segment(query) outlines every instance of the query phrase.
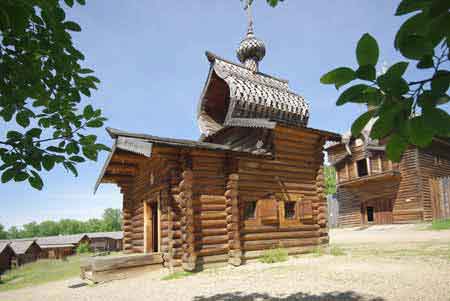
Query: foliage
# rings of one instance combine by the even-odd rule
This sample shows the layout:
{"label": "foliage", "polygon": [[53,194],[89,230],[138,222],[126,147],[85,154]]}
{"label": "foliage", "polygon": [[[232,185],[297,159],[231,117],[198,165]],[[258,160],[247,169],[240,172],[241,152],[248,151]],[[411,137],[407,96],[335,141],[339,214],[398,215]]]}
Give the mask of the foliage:
{"label": "foliage", "polygon": [[[99,109],[95,110],[90,104],[82,108],[82,95],[90,97],[100,80],[92,75],[93,71],[80,65],[85,56],[73,46],[71,32],[81,32],[81,27],[75,22],[66,20],[65,12],[59,0],[5,0],[0,3],[0,116],[8,126],[3,137],[0,137],[0,159],[1,183],[12,181],[22,182],[27,180],[33,188],[41,190],[43,186],[41,176],[44,170],[49,172],[58,164],[77,176],[77,164],[89,160],[97,160],[98,151],[109,150],[105,145],[96,142],[97,136],[85,132],[90,128],[102,127],[106,120]],[[72,7],[75,0],[64,0],[66,7]],[[77,0],[78,4],[84,5],[86,0]]]}
{"label": "foliage", "polygon": [[[384,74],[377,75],[376,70],[379,54],[378,42],[368,33],[364,34],[359,41],[356,48],[357,68],[341,67],[335,69],[322,76],[321,83],[335,85],[336,89],[356,80],[356,84],[346,89],[339,97],[336,104],[339,106],[348,103],[363,103],[368,105],[372,108],[355,120],[352,126],[352,134],[357,137],[371,118],[377,118],[370,135],[373,139],[388,139],[386,150],[389,158],[394,161],[399,161],[402,154],[408,145],[415,145],[419,147],[425,147],[429,145],[434,137],[450,137],[450,115],[438,106],[449,103],[450,99],[448,92],[450,81],[450,73],[448,69],[450,41],[449,37],[450,19],[450,2],[443,0],[402,0],[396,11],[397,16],[414,13],[410,18],[405,21],[396,34],[394,45],[405,59],[392,65]],[[416,67],[422,73],[423,79],[418,81],[407,81],[404,75],[410,63],[414,63]]]}
{"label": "foliage", "polygon": [[434,220],[432,223],[430,228],[433,230],[446,230],[450,229],[450,219],[443,219],[439,220]]}
{"label": "foliage", "polygon": [[10,290],[37,285],[53,281],[57,281],[75,277],[80,274],[80,263],[84,256],[69,256],[66,261],[56,260],[49,260],[45,259],[41,260],[21,266],[18,268],[7,271],[2,277],[3,283],[0,283],[0,292]]}
{"label": "foliage", "polygon": [[327,195],[331,195],[336,193],[336,172],[334,167],[325,165],[324,169],[325,181],[325,185],[326,193]]}
{"label": "foliage", "polygon": [[7,232],[5,230],[3,225],[1,223],[0,225],[0,239],[6,239],[7,237]]}
{"label": "foliage", "polygon": [[7,236],[9,239],[33,237],[76,234],[83,233],[101,232],[110,231],[120,231],[121,229],[122,218],[120,209],[115,209],[109,208],[104,210],[103,219],[90,219],[86,221],[80,221],[72,219],[63,219],[58,222],[52,221],[44,221],[40,223],[33,222],[23,225],[21,231],[15,226],[11,227],[7,232]]}
{"label": "foliage", "polygon": [[76,253],[80,255],[81,254],[85,254],[90,252],[90,248],[88,243],[82,243],[78,245],[76,249]]}
{"label": "foliage", "polygon": [[[266,0],[266,1],[270,6],[274,7],[278,5],[280,1],[281,2],[282,2],[285,0]],[[247,2],[249,1],[250,4],[252,4],[254,0],[245,0],[241,0],[241,1],[245,1],[245,3],[249,3]]]}
{"label": "foliage", "polygon": [[272,263],[283,262],[288,260],[288,251],[282,248],[275,248],[277,249],[273,249],[265,250],[263,254],[260,258],[260,262],[265,263]]}
{"label": "foliage", "polygon": [[122,213],[120,209],[117,209],[109,208],[104,211],[103,216],[104,231],[117,231],[121,229],[122,227]]}
{"label": "foliage", "polygon": [[175,272],[165,276],[160,280],[173,280],[182,278],[194,275],[196,273],[185,271],[178,271],[180,272]]}

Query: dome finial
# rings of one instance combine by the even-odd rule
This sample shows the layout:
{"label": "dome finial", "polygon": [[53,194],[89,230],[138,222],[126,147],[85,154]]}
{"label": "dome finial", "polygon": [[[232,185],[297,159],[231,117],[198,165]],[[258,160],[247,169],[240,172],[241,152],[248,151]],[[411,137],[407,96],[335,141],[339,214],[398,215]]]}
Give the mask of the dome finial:
{"label": "dome finial", "polygon": [[246,4],[244,8],[246,10],[248,19],[248,25],[247,34],[245,38],[241,42],[239,47],[237,51],[237,56],[241,63],[242,63],[248,68],[255,72],[259,71],[258,70],[258,63],[262,60],[265,55],[266,48],[263,42],[255,37],[254,35],[253,20],[251,12],[251,7],[253,0],[245,0]]}

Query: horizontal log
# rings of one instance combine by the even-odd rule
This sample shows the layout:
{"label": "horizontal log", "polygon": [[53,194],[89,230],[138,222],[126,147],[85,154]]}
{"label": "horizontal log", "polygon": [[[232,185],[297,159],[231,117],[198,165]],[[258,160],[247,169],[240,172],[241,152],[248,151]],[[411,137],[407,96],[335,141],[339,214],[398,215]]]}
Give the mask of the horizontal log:
{"label": "horizontal log", "polygon": [[297,238],[309,238],[318,237],[320,236],[319,232],[315,231],[306,231],[298,232],[300,231],[297,231],[293,232],[277,232],[261,233],[245,234],[241,236],[241,240],[245,241],[268,240],[282,239]]}

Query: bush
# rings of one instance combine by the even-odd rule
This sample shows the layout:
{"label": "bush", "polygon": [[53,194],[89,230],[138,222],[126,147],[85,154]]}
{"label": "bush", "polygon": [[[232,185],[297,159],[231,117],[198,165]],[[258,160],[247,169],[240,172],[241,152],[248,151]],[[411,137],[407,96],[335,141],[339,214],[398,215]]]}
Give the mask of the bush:
{"label": "bush", "polygon": [[83,243],[79,244],[76,250],[76,253],[79,254],[83,254],[88,253],[90,252],[90,248],[88,243]]}
{"label": "bush", "polygon": [[288,259],[288,251],[282,248],[277,248],[275,249],[266,250],[263,254],[260,259],[260,262],[265,263],[273,263],[287,261]]}
{"label": "bush", "polygon": [[434,230],[445,230],[450,229],[450,219],[443,219],[439,220],[436,220],[432,222],[431,229]]}

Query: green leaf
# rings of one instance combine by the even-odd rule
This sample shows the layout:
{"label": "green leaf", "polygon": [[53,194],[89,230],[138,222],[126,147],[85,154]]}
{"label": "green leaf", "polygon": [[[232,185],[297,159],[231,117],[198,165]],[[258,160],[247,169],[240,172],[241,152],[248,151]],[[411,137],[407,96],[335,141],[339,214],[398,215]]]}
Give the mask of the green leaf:
{"label": "green leaf", "polygon": [[389,159],[395,162],[400,162],[402,154],[406,149],[408,145],[407,140],[398,134],[396,133],[392,135],[391,135],[386,146],[386,152]]}
{"label": "green leaf", "polygon": [[360,66],[356,72],[357,77],[360,79],[372,81],[375,80],[376,76],[376,70],[374,66],[372,65],[366,65],[364,66]]}
{"label": "green leaf", "polygon": [[30,123],[29,117],[29,113],[26,111],[20,111],[16,116],[16,122],[21,126],[24,128],[26,128]]}
{"label": "green leaf", "polygon": [[70,143],[66,146],[66,150],[67,154],[78,154],[80,150],[78,144],[76,142],[72,142]]}
{"label": "green leaf", "polygon": [[49,171],[53,168],[55,164],[55,160],[53,156],[44,156],[42,162],[42,164],[45,170]]}
{"label": "green leaf", "polygon": [[420,147],[424,147],[429,145],[432,141],[433,137],[433,130],[425,120],[424,116],[418,116],[409,120],[409,138],[411,143]]}
{"label": "green leaf", "polygon": [[375,66],[377,64],[379,55],[379,48],[377,42],[370,34],[367,33],[362,36],[357,45],[356,52],[357,59],[359,66],[371,65]]}
{"label": "green leaf", "polygon": [[397,116],[401,111],[402,107],[398,105],[393,106],[391,105],[387,106],[383,106],[378,114],[379,117],[374,124],[370,133],[370,137],[374,139],[381,139],[387,137],[391,133],[393,129],[395,124],[395,120]]}
{"label": "green leaf", "polygon": [[323,84],[335,84],[336,88],[338,89],[339,87],[348,83],[355,79],[356,79],[356,73],[352,69],[345,67],[341,67],[333,70],[327,73],[321,77],[320,82]]}
{"label": "green leaf", "polygon": [[2,183],[6,183],[13,179],[16,174],[16,170],[14,168],[10,168],[10,169],[5,170],[2,175],[1,180]]}
{"label": "green leaf", "polygon": [[433,54],[433,46],[430,40],[423,36],[418,35],[414,34],[404,38],[399,45],[399,49],[402,55],[409,59],[418,60],[422,59],[425,56],[429,56]]}
{"label": "green leaf", "polygon": [[68,159],[70,160],[78,163],[82,163],[86,161],[85,160],[83,157],[79,156],[72,156]]}
{"label": "green leaf", "polygon": [[374,113],[373,111],[367,111],[356,119],[353,123],[351,129],[351,130],[353,137],[358,137],[363,129],[370,120],[372,117]]}
{"label": "green leaf", "polygon": [[76,23],[72,21],[67,21],[63,23],[65,28],[66,29],[72,31],[79,32],[81,31],[81,27]]}
{"label": "green leaf", "polygon": [[403,78],[395,77],[393,73],[388,73],[388,72],[383,75],[382,75],[377,78],[377,82],[381,89],[387,94],[391,94],[395,96],[401,96],[409,92],[409,86],[408,84]]}
{"label": "green leaf", "polygon": [[88,145],[94,144],[97,138],[97,136],[93,135],[89,135],[81,137],[79,141],[81,145],[85,146]]}
{"label": "green leaf", "polygon": [[421,60],[417,63],[417,68],[422,69],[432,68],[434,67],[434,63],[433,58],[431,55],[424,55]]}
{"label": "green leaf", "polygon": [[401,78],[404,74],[409,64],[408,62],[398,62],[390,67],[386,72],[390,77],[399,78]]}
{"label": "green leaf", "polygon": [[429,128],[433,129],[435,135],[446,137],[450,137],[450,115],[445,111],[439,108],[433,107],[427,107],[422,110],[422,114],[424,121],[428,126]]}
{"label": "green leaf", "polygon": [[431,82],[431,88],[432,94],[436,96],[437,97],[444,95],[448,90],[450,86],[450,72],[446,70],[438,70],[434,76]]}
{"label": "green leaf", "polygon": [[97,161],[98,153],[95,147],[93,146],[86,146],[84,147],[83,148],[83,155],[87,158],[93,161]]}
{"label": "green leaf", "polygon": [[93,120],[86,123],[86,126],[89,127],[94,128],[98,128],[103,126],[103,122],[101,120],[95,119],[97,120]]}
{"label": "green leaf", "polygon": [[398,7],[394,15],[398,16],[410,13],[415,11],[420,10],[430,5],[431,1],[432,0],[402,0]]}
{"label": "green leaf", "polygon": [[344,104],[348,102],[351,102],[364,103],[364,99],[362,99],[362,95],[365,90],[371,87],[367,86],[369,85],[362,84],[358,84],[349,88],[342,93],[335,104],[339,106]]}
{"label": "green leaf", "polygon": [[87,105],[84,109],[83,112],[83,117],[86,119],[91,119],[93,117],[94,113],[93,107],[91,105]]}
{"label": "green leaf", "polygon": [[86,1],[84,0],[77,0],[77,2],[81,5],[85,5],[86,3]]}
{"label": "green leaf", "polygon": [[78,175],[77,169],[75,167],[71,162],[64,162],[63,164],[66,169],[70,171],[77,177]]}
{"label": "green leaf", "polygon": [[394,45],[397,50],[399,50],[402,43],[405,39],[411,35],[419,35],[424,36],[428,33],[429,17],[424,13],[420,13],[406,20],[401,26],[397,32],[395,38]]}
{"label": "green leaf", "polygon": [[19,132],[15,131],[8,131],[7,135],[7,139],[12,140],[18,140],[22,139],[23,135]]}
{"label": "green leaf", "polygon": [[33,175],[34,176],[30,176],[28,179],[29,182],[32,187],[38,190],[42,190],[43,186],[43,182],[40,176],[36,172],[32,170],[31,172]]}
{"label": "green leaf", "polygon": [[66,4],[70,7],[72,7],[74,3],[74,0],[64,0]]}
{"label": "green leaf", "polygon": [[79,73],[81,74],[85,74],[94,73],[94,71],[88,68],[84,68],[80,70]]}
{"label": "green leaf", "polygon": [[40,138],[42,131],[42,129],[38,128],[34,128],[26,132],[26,136],[37,138]]}
{"label": "green leaf", "polygon": [[22,171],[20,172],[19,172],[15,175],[14,180],[14,181],[18,182],[22,182],[26,180],[29,176],[27,172]]}

